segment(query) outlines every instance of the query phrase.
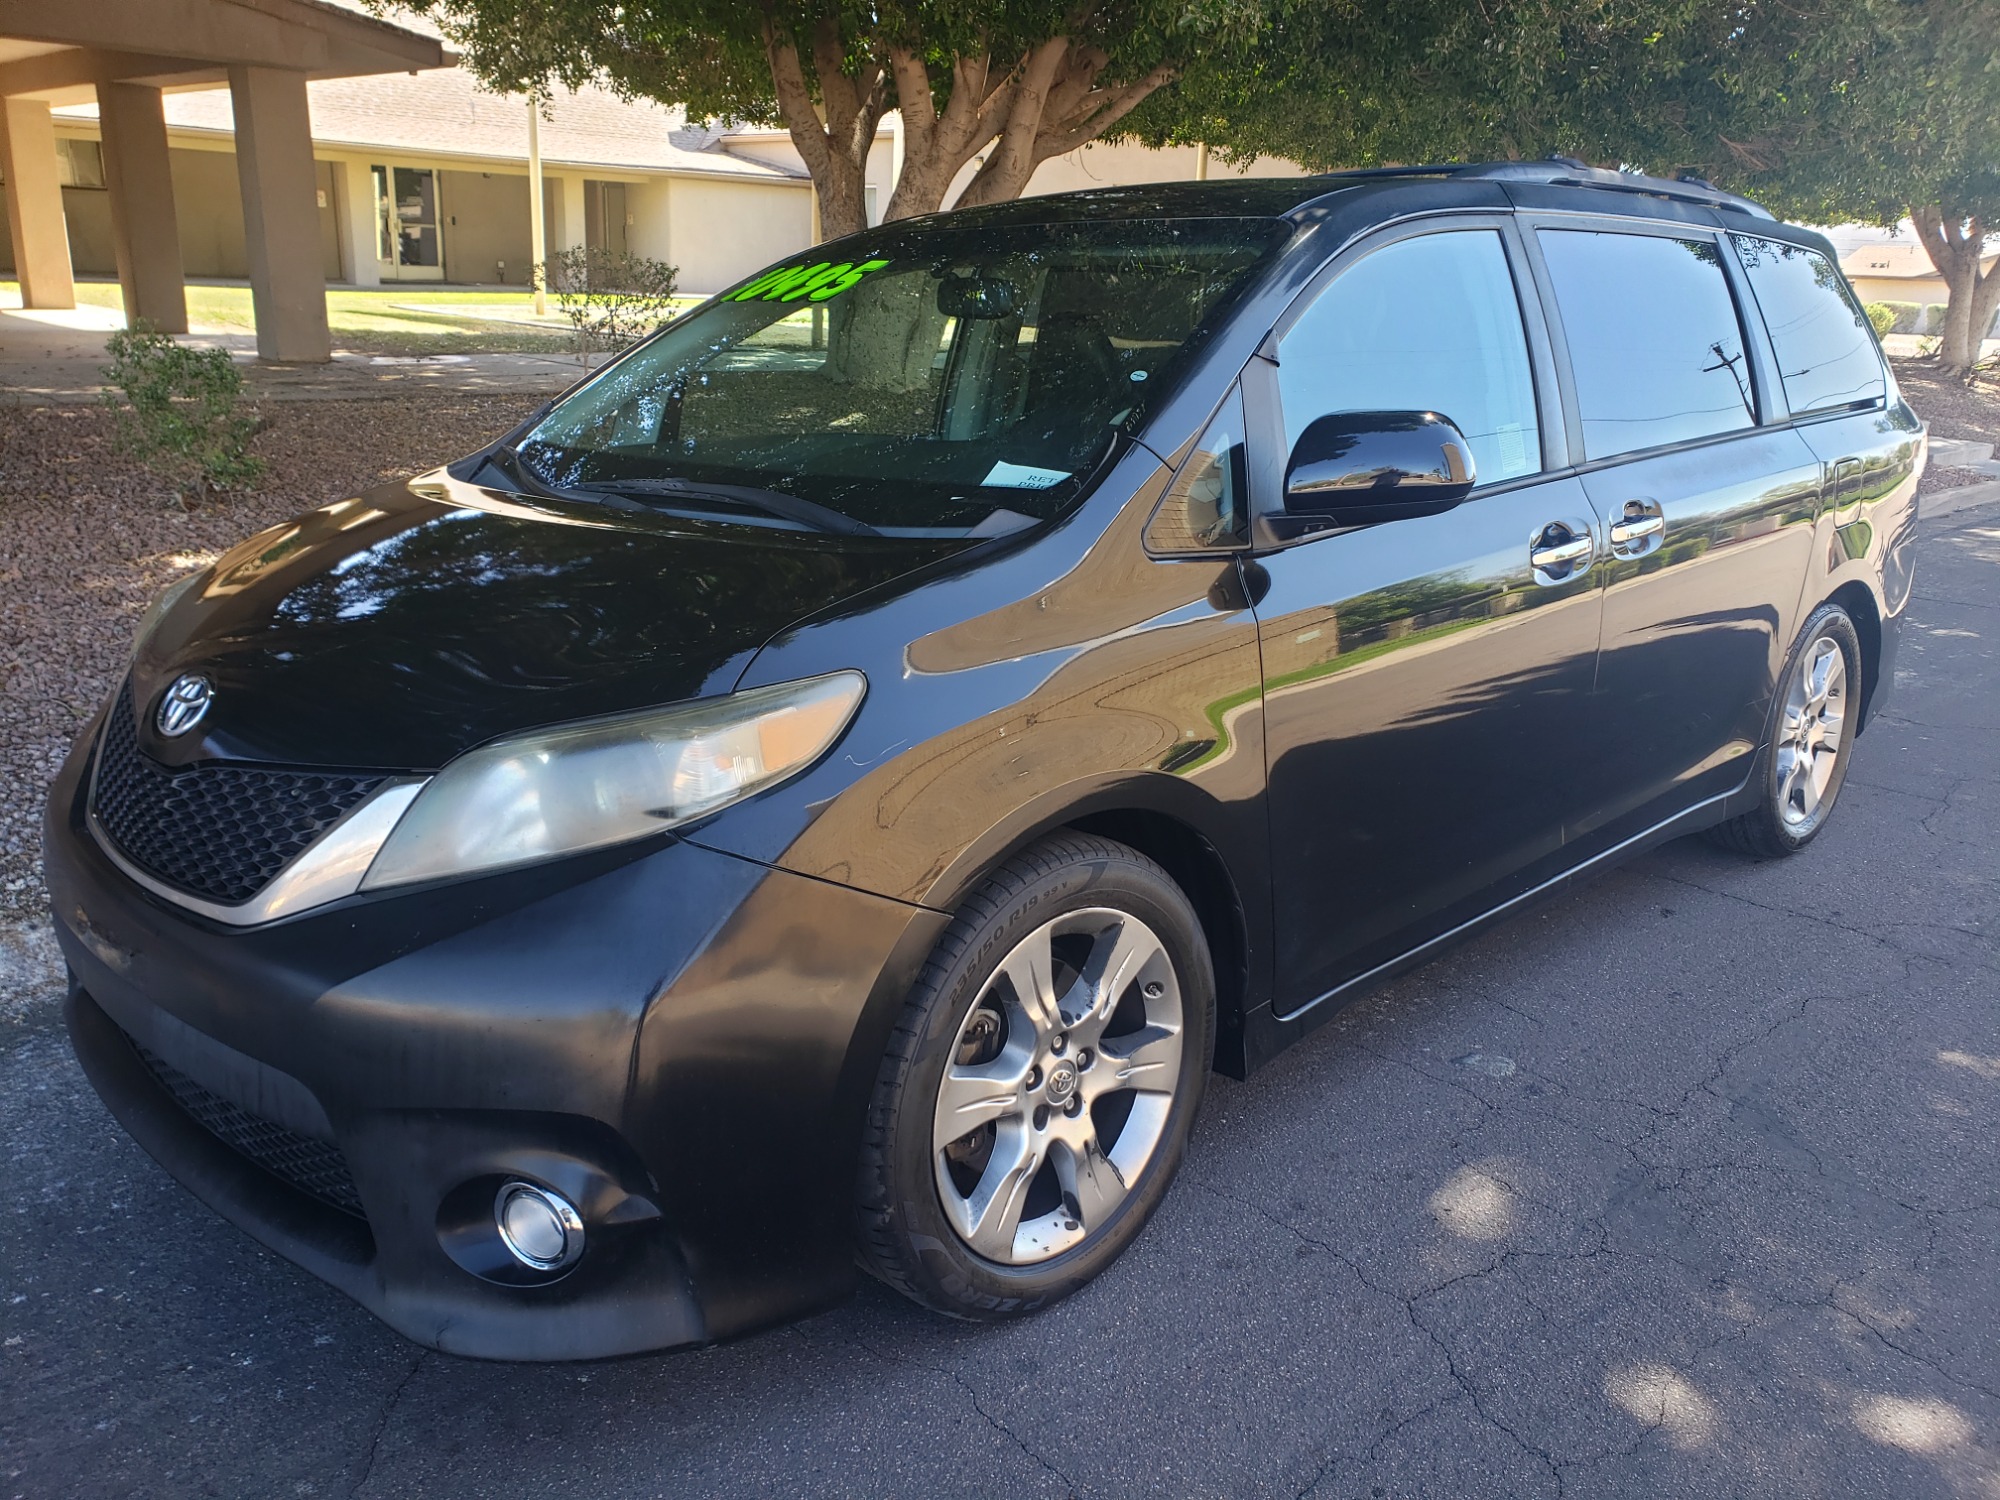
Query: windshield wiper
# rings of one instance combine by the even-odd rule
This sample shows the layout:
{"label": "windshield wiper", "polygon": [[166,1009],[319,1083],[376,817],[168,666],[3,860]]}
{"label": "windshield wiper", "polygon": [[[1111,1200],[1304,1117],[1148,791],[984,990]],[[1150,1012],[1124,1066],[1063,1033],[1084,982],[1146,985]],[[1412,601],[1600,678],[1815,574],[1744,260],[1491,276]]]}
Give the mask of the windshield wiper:
{"label": "windshield wiper", "polygon": [[754,509],[828,533],[863,536],[881,536],[879,529],[828,506],[780,491],[722,483],[699,483],[668,478],[637,477],[632,479],[588,481],[564,488],[567,494],[645,495],[692,500],[718,500]]}

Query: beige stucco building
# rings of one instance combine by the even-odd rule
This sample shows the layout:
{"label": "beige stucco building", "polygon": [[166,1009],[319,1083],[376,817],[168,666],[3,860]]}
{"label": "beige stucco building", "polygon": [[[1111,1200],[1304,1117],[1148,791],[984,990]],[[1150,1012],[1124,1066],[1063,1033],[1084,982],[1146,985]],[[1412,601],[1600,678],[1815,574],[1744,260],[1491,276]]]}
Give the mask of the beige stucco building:
{"label": "beige stucco building", "polygon": [[[206,209],[202,198],[182,207],[166,116],[167,101],[189,90],[228,98],[234,124],[229,184],[242,271],[251,282],[260,355],[273,359],[324,360],[329,353],[309,87],[326,80],[440,68],[447,56],[436,39],[318,0],[0,0],[0,181],[4,181],[7,257],[28,308],[71,307],[76,250],[116,269],[128,320],[143,319],[168,332],[187,329],[181,220],[199,243]],[[79,106],[90,114],[86,129],[76,125]]]}
{"label": "beige stucco building", "polygon": [[[531,265],[527,101],[482,92],[462,69],[447,67],[418,73],[319,81],[308,85],[319,271],[326,281],[360,286],[402,281],[526,285]],[[676,263],[692,290],[719,286],[783,249],[811,242],[812,198],[804,170],[730,151],[721,133],[690,128],[673,112],[588,90],[551,99],[539,128],[548,247],[604,244]],[[188,276],[239,278],[249,274],[234,160],[236,145],[231,95],[214,90],[166,95],[163,104],[182,265]],[[54,109],[52,121],[69,184],[63,194],[75,270],[108,275],[113,269],[98,106],[89,102]]]}

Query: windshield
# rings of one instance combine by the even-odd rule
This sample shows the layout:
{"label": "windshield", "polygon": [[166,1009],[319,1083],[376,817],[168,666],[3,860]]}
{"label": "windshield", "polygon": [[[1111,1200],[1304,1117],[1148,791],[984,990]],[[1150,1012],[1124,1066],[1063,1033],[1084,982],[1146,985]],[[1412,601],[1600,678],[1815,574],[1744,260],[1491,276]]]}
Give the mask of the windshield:
{"label": "windshield", "polygon": [[662,503],[757,517],[827,515],[892,533],[934,535],[1006,530],[1055,515],[1077,496],[1122,432],[1132,432],[1253,268],[1274,251],[1287,232],[1276,220],[1223,219],[874,230],[763,273],[660,332],[553,409],[517,447],[518,462],[536,482],[562,491],[605,489]]}

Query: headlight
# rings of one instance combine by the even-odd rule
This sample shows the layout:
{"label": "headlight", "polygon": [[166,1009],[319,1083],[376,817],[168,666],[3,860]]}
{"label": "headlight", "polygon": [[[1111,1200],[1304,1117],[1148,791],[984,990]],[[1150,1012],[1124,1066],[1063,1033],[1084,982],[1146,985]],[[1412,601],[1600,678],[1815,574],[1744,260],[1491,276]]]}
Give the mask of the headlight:
{"label": "headlight", "polygon": [[866,689],[863,675],[850,671],[720,698],[581,723],[503,741],[466,753],[432,778],[390,834],[361,884],[367,889],[511,866],[643,837],[700,816],[797,774],[818,759],[846,728]]}

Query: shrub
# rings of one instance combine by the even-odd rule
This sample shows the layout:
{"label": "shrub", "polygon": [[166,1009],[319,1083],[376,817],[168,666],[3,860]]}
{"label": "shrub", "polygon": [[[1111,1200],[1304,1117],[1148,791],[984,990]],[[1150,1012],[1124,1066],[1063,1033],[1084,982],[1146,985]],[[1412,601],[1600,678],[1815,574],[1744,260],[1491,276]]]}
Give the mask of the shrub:
{"label": "shrub", "polygon": [[1923,320],[1920,331],[1929,335],[1941,335],[1944,327],[1946,312],[1946,306],[1942,304],[1926,304],[1923,309]]}
{"label": "shrub", "polygon": [[142,321],[136,327],[114,333],[106,343],[111,362],[102,372],[124,397],[107,392],[103,401],[115,412],[121,447],[170,481],[183,504],[215,492],[244,486],[261,472],[262,462],[248,454],[247,445],[261,424],[254,411],[242,411],[243,380],[226,350],[186,347]]}
{"label": "shrub", "polygon": [[678,268],[641,255],[598,248],[572,247],[550,258],[541,268],[542,279],[574,331],[580,360],[594,350],[616,352],[646,336],[671,315]]}
{"label": "shrub", "polygon": [[1920,331],[1922,310],[1919,304],[1893,301],[1869,305],[1883,307],[1893,314],[1894,322],[1890,331],[1897,333],[1916,333]]}
{"label": "shrub", "polygon": [[1898,320],[1898,316],[1894,308],[1884,303],[1876,302],[1865,304],[1864,311],[1878,338],[1888,335],[1894,328]]}

